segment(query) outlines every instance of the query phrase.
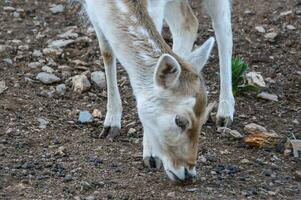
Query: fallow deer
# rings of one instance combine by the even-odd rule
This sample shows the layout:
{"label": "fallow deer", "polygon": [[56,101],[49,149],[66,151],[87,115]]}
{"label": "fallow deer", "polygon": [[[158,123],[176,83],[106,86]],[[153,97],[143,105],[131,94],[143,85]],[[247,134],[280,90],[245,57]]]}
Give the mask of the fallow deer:
{"label": "fallow deer", "polygon": [[[127,71],[133,91],[137,101],[138,114],[144,130],[143,139],[143,160],[146,166],[159,168],[162,163],[169,178],[173,180],[190,180],[196,176],[196,167],[199,134],[203,121],[207,99],[204,82],[200,73],[208,59],[214,43],[214,39],[210,38],[199,48],[191,52],[192,46],[196,36],[198,22],[192,13],[189,5],[186,1],[160,0],[83,0],[83,5],[96,32],[103,58],[106,74],[108,95],[107,112],[104,123],[104,128],[101,134],[102,137],[113,138],[118,135],[121,127],[121,115],[122,111],[121,100],[117,84],[116,71],[116,57]],[[168,23],[174,37],[174,51],[165,43],[160,34],[164,17]],[[222,99],[222,113],[221,118],[231,118],[232,112],[227,99]],[[207,1],[207,5],[210,9],[217,0]],[[218,42],[225,38],[217,34]]]}

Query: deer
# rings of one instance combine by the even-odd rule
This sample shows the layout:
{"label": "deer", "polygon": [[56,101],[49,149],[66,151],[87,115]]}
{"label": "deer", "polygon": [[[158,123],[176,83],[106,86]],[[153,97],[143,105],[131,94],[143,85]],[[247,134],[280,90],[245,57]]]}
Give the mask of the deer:
{"label": "deer", "polygon": [[[159,169],[162,165],[168,177],[174,181],[187,181],[195,179],[197,175],[196,168],[198,153],[199,134],[204,121],[207,102],[207,94],[204,80],[201,74],[203,68],[209,58],[215,42],[214,38],[210,37],[204,44],[192,51],[193,44],[197,36],[198,22],[187,0],[80,0],[96,33],[104,63],[107,85],[107,111],[104,123],[104,127],[100,135],[102,138],[113,139],[120,134],[122,110],[122,103],[117,83],[116,66],[116,58],[127,72],[134,95],[136,99],[138,115],[143,127],[143,162],[146,167]],[[220,53],[223,77],[222,82],[222,92],[218,115],[219,120],[232,120],[233,99],[231,95],[229,83],[231,78],[228,71],[231,53],[231,25],[223,23],[229,19],[230,3],[226,0],[204,0],[205,5],[212,15],[218,44],[222,47]],[[161,32],[164,18],[168,24],[174,39],[174,44],[172,48],[162,39]],[[225,30],[229,35],[224,37]]]}

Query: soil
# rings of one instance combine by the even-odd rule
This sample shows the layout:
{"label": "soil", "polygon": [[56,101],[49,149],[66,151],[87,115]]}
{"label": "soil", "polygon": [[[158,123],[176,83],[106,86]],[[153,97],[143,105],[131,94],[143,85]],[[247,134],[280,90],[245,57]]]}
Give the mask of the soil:
{"label": "soil", "polygon": [[[216,125],[210,121],[203,127],[199,146],[198,179],[195,183],[184,185],[175,184],[169,181],[163,170],[155,171],[144,168],[142,164],[142,128],[137,116],[135,103],[126,73],[122,67],[118,67],[118,77],[124,109],[122,134],[113,142],[97,138],[103,126],[104,117],[91,123],[85,124],[78,123],[78,111],[99,109],[104,116],[106,111],[106,91],[93,87],[87,92],[78,95],[68,86],[66,94],[62,96],[50,93],[57,84],[45,85],[34,79],[41,68],[28,68],[29,62],[43,61],[55,69],[55,74],[62,78],[62,65],[71,66],[71,76],[83,73],[87,69],[91,71],[104,70],[95,34],[90,33],[78,14],[78,7],[66,7],[64,13],[52,14],[49,9],[51,5],[61,3],[67,6],[67,2],[56,0],[40,1],[0,0],[0,45],[6,45],[6,50],[0,53],[0,80],[5,81],[8,88],[0,97],[0,199],[301,199],[301,183],[295,173],[300,169],[300,161],[292,156],[284,156],[283,149],[268,149],[250,148],[240,140],[230,140],[216,132]],[[285,137],[291,137],[292,132],[298,138],[301,132],[301,95],[300,91],[301,71],[301,2],[297,0],[233,0],[234,55],[244,58],[249,64],[249,70],[260,72],[268,83],[265,91],[275,94],[280,98],[278,102],[258,99],[254,93],[241,93],[236,98],[236,114],[231,128],[244,133],[243,126],[252,122],[259,124]],[[47,47],[47,41],[66,31],[69,26],[75,26],[75,32],[81,37],[89,37],[79,42],[66,46],[61,56],[47,57],[32,57],[33,50],[42,50]],[[210,101],[218,100],[218,57],[216,49],[204,72],[210,94]],[[214,33],[209,19],[204,13],[198,0],[192,0],[192,6],[201,21],[198,45]],[[279,35],[273,41],[265,39],[264,34],[257,31],[254,26],[263,26],[269,32],[275,32]],[[38,118],[46,119],[49,123],[45,129],[39,128]],[[19,17],[13,11],[3,10],[3,6],[11,6],[18,9]],[[167,41],[171,41],[170,35],[165,28],[164,36]],[[12,65],[2,60],[8,58],[12,59]],[[73,60],[79,60],[86,63],[75,64]],[[293,25],[295,30],[288,29],[286,25]]]}

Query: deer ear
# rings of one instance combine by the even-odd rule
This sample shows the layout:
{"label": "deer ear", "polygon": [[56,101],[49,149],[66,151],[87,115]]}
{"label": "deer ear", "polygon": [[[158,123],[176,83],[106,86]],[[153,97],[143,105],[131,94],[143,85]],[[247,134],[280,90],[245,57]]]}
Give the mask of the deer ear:
{"label": "deer ear", "polygon": [[195,69],[196,69],[198,73],[200,73],[207,62],[210,56],[212,49],[214,45],[215,39],[212,37],[210,37],[203,45],[195,50],[188,56],[187,61],[191,64],[192,64]]}
{"label": "deer ear", "polygon": [[173,87],[177,85],[179,81],[179,77],[181,73],[181,67],[177,60],[172,56],[168,54],[163,54],[159,59],[157,63],[156,68],[154,74],[154,84],[165,89],[168,89]]}

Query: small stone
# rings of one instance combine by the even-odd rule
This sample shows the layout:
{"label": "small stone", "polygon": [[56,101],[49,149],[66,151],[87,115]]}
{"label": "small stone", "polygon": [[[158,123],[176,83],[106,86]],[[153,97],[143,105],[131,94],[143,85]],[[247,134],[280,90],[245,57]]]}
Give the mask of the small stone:
{"label": "small stone", "polygon": [[244,128],[244,130],[248,133],[263,132],[267,132],[267,129],[264,127],[254,123],[249,123],[251,124],[247,124]]}
{"label": "small stone", "polygon": [[39,123],[39,128],[42,129],[46,129],[48,124],[50,123],[46,120],[42,118],[38,118],[37,120]]}
{"label": "small stone", "polygon": [[106,88],[106,80],[104,72],[100,71],[95,71],[97,72],[93,72],[91,75],[91,78],[92,82],[96,84],[96,86],[102,89]]}
{"label": "small stone", "polygon": [[39,62],[32,62],[28,64],[28,67],[33,69],[37,68],[41,66],[41,63]]}
{"label": "small stone", "polygon": [[254,72],[250,72],[246,74],[246,78],[249,85],[252,85],[258,87],[265,88],[266,86],[266,84],[262,76],[263,75],[258,74],[260,73]]}
{"label": "small stone", "polygon": [[218,133],[220,133],[228,135],[231,131],[232,130],[226,127],[219,127],[217,130]]}
{"label": "small stone", "polygon": [[16,11],[13,13],[14,18],[15,17],[16,18],[20,18],[20,13]]}
{"label": "small stone", "polygon": [[43,49],[43,54],[47,56],[58,56],[62,54],[63,50],[59,48],[47,48]]}
{"label": "small stone", "polygon": [[271,33],[266,33],[264,37],[267,39],[272,41],[275,40],[275,39],[278,35],[278,33],[274,32],[269,32]]}
{"label": "small stone", "polygon": [[34,50],[32,54],[34,57],[42,57],[43,55],[41,51],[39,50]]}
{"label": "small stone", "polygon": [[14,7],[8,6],[4,6],[3,9],[3,11],[7,11],[12,12],[16,10]]}
{"label": "small stone", "polygon": [[85,111],[80,111],[78,121],[82,123],[88,123],[93,121],[93,116],[89,113],[91,112]]}
{"label": "small stone", "polygon": [[288,10],[290,11],[281,12],[280,14],[280,18],[282,16],[285,16],[293,14],[292,10]]}
{"label": "small stone", "polygon": [[290,140],[290,141],[292,145],[294,157],[297,158],[301,157],[299,153],[300,151],[301,153],[301,140],[295,139],[294,140]]}
{"label": "small stone", "polygon": [[297,181],[301,181],[301,170],[297,170],[295,173],[295,177]]}
{"label": "small stone", "polygon": [[54,14],[56,14],[64,12],[64,8],[65,9],[63,5],[61,4],[55,5],[57,4],[53,4],[50,9],[50,11]]}
{"label": "small stone", "polygon": [[71,72],[67,71],[62,71],[61,75],[63,79],[69,79],[67,78],[71,77]]}
{"label": "small stone", "polygon": [[258,32],[263,33],[267,32],[266,31],[264,27],[262,26],[256,26],[255,28]]}
{"label": "small stone", "polygon": [[261,93],[257,95],[257,97],[263,99],[273,101],[278,101],[278,96],[274,94],[266,93],[268,92],[261,92]]}
{"label": "small stone", "polygon": [[72,81],[73,89],[76,93],[77,92],[81,93],[86,91],[90,89],[91,85],[88,79],[85,75],[77,75],[73,77],[72,76]]}
{"label": "small stone", "polygon": [[176,193],[174,192],[170,192],[167,194],[167,198],[168,197],[175,199],[176,197]]}
{"label": "small stone", "polygon": [[73,177],[70,175],[66,175],[64,178],[65,183],[66,182],[69,182],[73,180]]}
{"label": "small stone", "polygon": [[55,83],[60,81],[60,78],[53,74],[50,74],[46,72],[41,72],[37,75],[36,79],[40,80],[42,83],[46,84],[50,84]]}
{"label": "small stone", "polygon": [[229,134],[230,136],[236,139],[240,139],[243,138],[243,137],[239,131],[235,130],[231,130]]}
{"label": "small stone", "polygon": [[68,40],[61,39],[59,40],[55,40],[48,43],[48,47],[51,48],[59,49],[65,47],[74,42],[75,41],[70,39]]}
{"label": "small stone", "polygon": [[296,28],[296,27],[292,25],[288,25],[285,27],[289,30],[295,30]]}
{"label": "small stone", "polygon": [[128,131],[128,134],[132,134],[136,133],[136,129],[132,128],[131,127]]}
{"label": "small stone", "polygon": [[5,83],[5,81],[0,81],[0,94],[1,94],[6,90],[8,89]]}
{"label": "small stone", "polygon": [[60,38],[68,39],[69,38],[78,38],[78,34],[74,32],[73,33],[73,28],[72,30],[68,30],[68,31],[57,36]]}
{"label": "small stone", "polygon": [[251,162],[249,160],[244,158],[245,159],[243,159],[239,162],[242,164],[249,164]]}
{"label": "small stone", "polygon": [[22,51],[26,51],[29,50],[29,45],[21,45],[17,48]]}
{"label": "small stone", "polygon": [[60,95],[64,95],[66,91],[66,85],[64,84],[59,84],[61,85],[57,85],[56,88],[56,92]]}
{"label": "small stone", "polygon": [[95,200],[96,199],[95,196],[91,195],[86,197],[85,196],[85,200]]}
{"label": "small stone", "polygon": [[202,154],[199,158],[200,162],[205,163],[207,163],[207,160],[205,156],[203,155]]}
{"label": "small stone", "polygon": [[3,62],[9,65],[12,65],[13,64],[13,60],[9,58],[5,58],[4,60],[3,58]]}
{"label": "small stone", "polygon": [[52,68],[48,66],[43,66],[42,69],[42,71],[47,72],[51,74],[55,72],[56,71]]}
{"label": "small stone", "polygon": [[4,53],[2,52],[6,51],[6,46],[4,45],[0,45],[0,53]]}
{"label": "small stone", "polygon": [[102,114],[100,110],[96,109],[94,109],[92,113],[92,116],[96,118],[100,118],[98,119],[102,118]]}

